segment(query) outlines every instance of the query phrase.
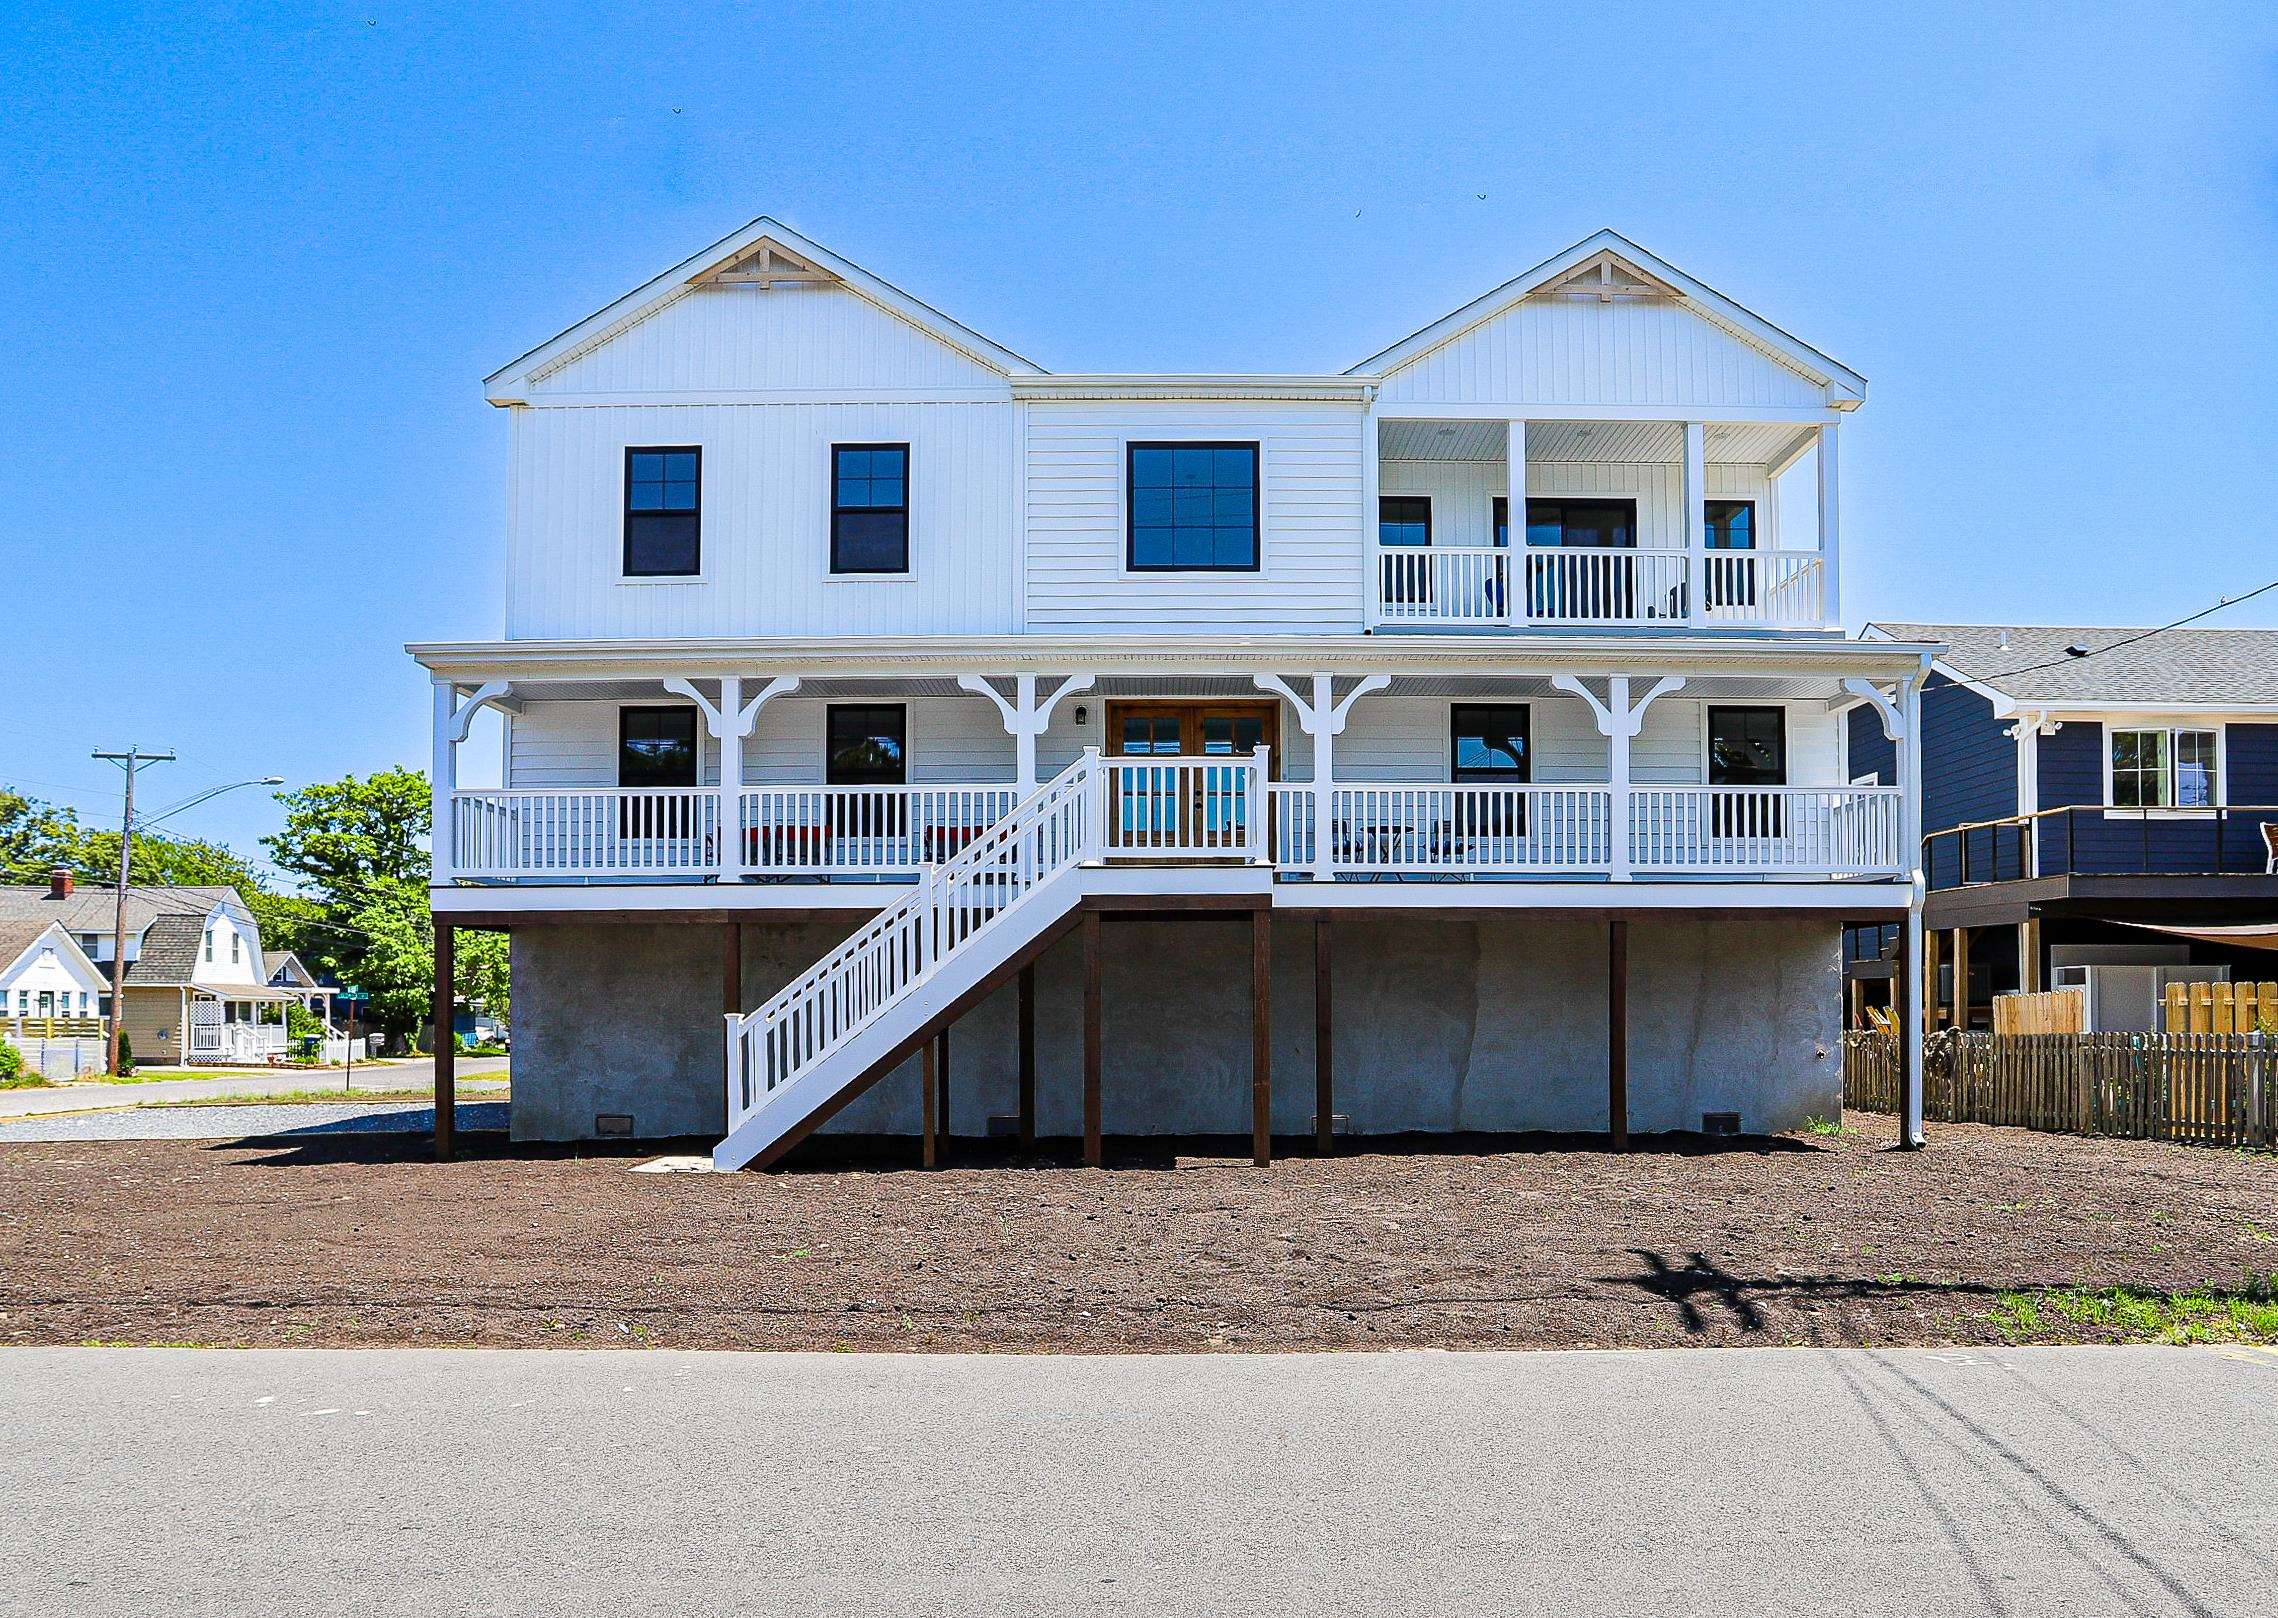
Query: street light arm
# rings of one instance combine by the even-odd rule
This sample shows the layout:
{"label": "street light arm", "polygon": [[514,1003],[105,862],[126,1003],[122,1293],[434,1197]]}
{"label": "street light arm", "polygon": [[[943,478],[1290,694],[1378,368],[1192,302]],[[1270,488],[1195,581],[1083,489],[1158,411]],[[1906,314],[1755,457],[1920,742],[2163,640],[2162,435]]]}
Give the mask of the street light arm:
{"label": "street light arm", "polygon": [[227,792],[250,786],[275,786],[283,784],[283,777],[272,776],[261,778],[254,778],[211,788],[188,799],[157,815],[143,819],[139,825],[146,828],[171,818]]}

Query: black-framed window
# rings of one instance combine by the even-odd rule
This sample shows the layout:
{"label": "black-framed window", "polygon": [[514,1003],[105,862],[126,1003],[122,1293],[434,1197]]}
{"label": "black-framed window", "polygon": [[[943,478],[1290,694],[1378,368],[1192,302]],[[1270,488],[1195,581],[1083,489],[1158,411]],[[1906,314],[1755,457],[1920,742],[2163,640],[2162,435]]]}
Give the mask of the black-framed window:
{"label": "black-framed window", "polygon": [[1527,545],[1541,547],[1634,548],[1636,541],[1636,503],[1628,499],[1530,498],[1526,501]]}
{"label": "black-framed window", "polygon": [[[1531,710],[1524,704],[1458,704],[1450,706],[1450,779],[1457,783],[1516,786],[1531,781]],[[1465,794],[1454,797],[1450,833],[1458,839],[1524,836],[1526,829],[1526,804],[1523,795]]]}
{"label": "black-framed window", "polygon": [[1491,503],[1491,528],[1493,545],[1498,548],[1507,548],[1509,542],[1508,527],[1509,502],[1507,497],[1495,496]]}
{"label": "black-framed window", "polygon": [[691,705],[629,706],[619,709],[618,785],[629,788],[695,787],[698,777],[697,712]]}
{"label": "black-framed window", "polygon": [[1378,544],[1388,546],[1429,546],[1432,542],[1432,502],[1429,496],[1380,496]]}
{"label": "black-framed window", "polygon": [[1133,443],[1126,446],[1127,566],[1134,571],[1256,571],[1260,565],[1259,446],[1254,442],[1212,443]]}
{"label": "black-framed window", "polygon": [[899,704],[834,704],[827,709],[825,774],[828,785],[903,785],[907,778],[907,708]]}
{"label": "black-framed window", "polygon": [[[1773,706],[1710,706],[1707,711],[1707,775],[1710,786],[1777,787],[1787,783],[1787,745],[1784,708]],[[1778,796],[1719,795],[1712,810],[1712,834],[1718,836],[1779,836],[1784,830],[1784,807]]]}
{"label": "black-framed window", "polygon": [[1756,537],[1754,501],[1745,500],[1710,500],[1704,502],[1705,546],[1711,550],[1754,550]]}
{"label": "black-framed window", "polygon": [[623,572],[626,577],[692,576],[700,572],[701,449],[694,446],[672,447],[628,447],[625,453],[623,547]]}
{"label": "black-framed window", "polygon": [[909,572],[909,444],[837,444],[832,446],[831,571],[835,574],[889,574]]}
{"label": "black-framed window", "polygon": [[[619,710],[618,781],[625,788],[694,788],[698,782],[699,749],[696,710],[691,706],[626,706]],[[646,798],[620,798],[617,811],[618,834],[625,838],[690,838],[694,833],[695,800],[686,797]]]}

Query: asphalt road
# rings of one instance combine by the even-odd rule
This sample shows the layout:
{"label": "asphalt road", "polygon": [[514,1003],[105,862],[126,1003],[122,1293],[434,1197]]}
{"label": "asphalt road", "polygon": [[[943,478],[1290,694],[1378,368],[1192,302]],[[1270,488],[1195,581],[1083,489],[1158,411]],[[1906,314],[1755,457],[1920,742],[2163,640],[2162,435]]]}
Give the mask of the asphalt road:
{"label": "asphalt road", "polygon": [[[211,1076],[120,1084],[84,1082],[43,1089],[0,1091],[0,1120],[125,1108],[218,1096],[262,1095],[343,1088],[344,1078],[354,1091],[432,1088],[433,1068],[429,1059],[356,1066],[352,1074],[345,1069],[283,1070],[260,1068],[218,1070]],[[509,1068],[510,1058],[461,1058],[454,1069],[459,1078],[474,1080]]]}
{"label": "asphalt road", "polygon": [[2278,1354],[2255,1350],[1749,1351],[1089,1358],[710,1354],[658,1352],[19,1350],[0,1352],[1,1612],[89,1614],[1111,1613],[1562,1614],[2266,1614],[2278,1607]]}

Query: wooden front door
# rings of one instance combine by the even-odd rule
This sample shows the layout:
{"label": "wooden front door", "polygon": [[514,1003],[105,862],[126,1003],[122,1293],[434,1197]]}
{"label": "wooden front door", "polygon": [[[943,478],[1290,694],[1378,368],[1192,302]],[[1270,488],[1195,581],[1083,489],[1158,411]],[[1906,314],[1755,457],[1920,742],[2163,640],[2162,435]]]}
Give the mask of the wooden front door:
{"label": "wooden front door", "polygon": [[[1108,754],[1118,758],[1246,759],[1262,747],[1272,749],[1267,760],[1269,777],[1279,765],[1278,704],[1268,701],[1111,701],[1107,706]],[[1117,795],[1115,838],[1139,846],[1159,843],[1216,845],[1239,842],[1248,827],[1250,809],[1235,771],[1203,769],[1185,773],[1152,772]]]}

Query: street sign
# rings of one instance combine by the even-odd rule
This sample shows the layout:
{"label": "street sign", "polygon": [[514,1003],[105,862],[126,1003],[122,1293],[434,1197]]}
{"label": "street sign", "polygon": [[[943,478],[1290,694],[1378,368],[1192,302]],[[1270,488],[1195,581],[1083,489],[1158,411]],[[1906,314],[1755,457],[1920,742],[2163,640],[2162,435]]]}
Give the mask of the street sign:
{"label": "street sign", "polygon": [[366,1002],[370,998],[367,992],[358,986],[345,985],[338,991],[337,998],[345,1002]]}

